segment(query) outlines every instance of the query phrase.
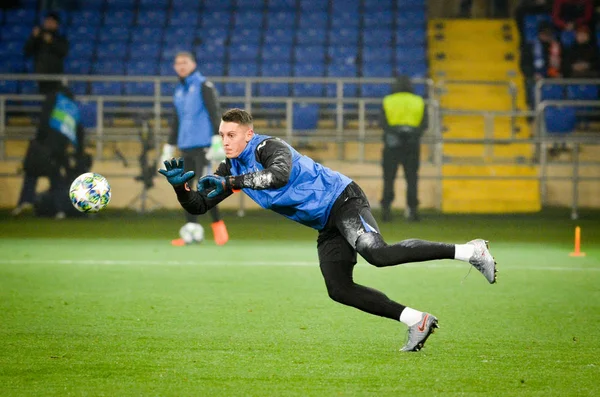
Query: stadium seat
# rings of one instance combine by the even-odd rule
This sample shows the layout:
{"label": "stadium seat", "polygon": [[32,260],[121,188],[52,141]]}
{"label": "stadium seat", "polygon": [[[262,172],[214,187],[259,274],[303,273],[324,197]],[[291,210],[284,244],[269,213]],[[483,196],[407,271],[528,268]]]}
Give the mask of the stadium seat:
{"label": "stadium seat", "polygon": [[133,10],[135,7],[137,0],[105,0],[108,11],[115,10]]}
{"label": "stadium seat", "polygon": [[148,76],[152,76],[156,75],[157,71],[157,67],[158,65],[154,62],[146,60],[137,60],[133,61],[129,61],[125,67],[127,75]]}
{"label": "stadium seat", "polygon": [[91,95],[122,95],[123,88],[123,84],[120,82],[99,82],[91,82]]}
{"label": "stadium seat", "polygon": [[76,59],[67,59],[65,63],[65,74],[82,74],[86,75],[90,73],[91,69],[91,62],[88,60],[83,60],[75,58]]}
{"label": "stadium seat", "polygon": [[357,16],[359,15],[360,0],[332,0],[332,17],[341,13],[346,12],[350,13]]}
{"label": "stadium seat", "polygon": [[392,62],[393,48],[394,47],[384,46],[377,47],[379,46],[371,45],[373,46],[367,46],[363,48],[362,57],[363,61],[369,63],[377,62],[390,63]]}
{"label": "stadium seat", "polygon": [[69,89],[76,95],[87,95],[88,93],[88,84],[87,82],[77,81],[70,81],[68,84]]}
{"label": "stadium seat", "polygon": [[197,1],[190,3],[190,1],[188,0],[171,0],[171,8],[174,10],[185,10],[195,12],[199,12],[199,6],[201,2]]}
{"label": "stadium seat", "polygon": [[200,19],[200,15],[197,11],[193,11],[173,9],[170,14],[168,22],[169,25],[174,27],[178,26],[184,27],[188,29],[194,27],[198,25]]}
{"label": "stadium seat", "polygon": [[267,6],[269,10],[294,10],[296,6],[296,0],[267,0]]}
{"label": "stadium seat", "polygon": [[137,15],[136,22],[137,26],[145,26],[162,27],[165,25],[167,18],[167,14],[165,10],[160,10],[151,9],[147,10],[139,10]]}
{"label": "stadium seat", "polygon": [[576,123],[576,113],[574,107],[562,107],[550,106],[544,109],[544,118],[547,132],[551,134],[566,134],[574,131]]}
{"label": "stadium seat", "polygon": [[[236,63],[230,64],[228,76],[241,77],[250,77],[258,75],[258,70],[257,66],[255,62],[251,63]],[[241,82],[239,83],[225,83],[225,91],[228,96],[245,96],[245,83]]]}
{"label": "stadium seat", "polygon": [[523,26],[525,38],[526,41],[529,42],[533,41],[537,36],[538,27],[541,22],[552,22],[552,17],[548,14],[531,14],[529,15],[525,15],[524,20],[524,26]]}
{"label": "stadium seat", "polygon": [[[235,14],[234,21],[234,30],[243,29],[253,29],[258,30],[262,29],[263,25],[263,16],[262,11],[254,10],[250,11],[239,11]],[[246,10],[246,8],[241,8],[239,4],[237,5],[242,10]]]}
{"label": "stadium seat", "polygon": [[19,84],[19,90],[18,90],[20,94],[31,95],[38,94],[39,90],[37,82],[33,81],[20,81]]}
{"label": "stadium seat", "polygon": [[[150,96],[154,95],[154,84],[150,82],[125,82],[124,85],[124,91],[126,95],[131,95]],[[152,104],[148,103],[144,103],[139,102],[131,104],[137,106],[148,106]]]}
{"label": "stadium seat", "polygon": [[292,125],[294,131],[303,132],[313,131],[317,129],[318,122],[319,118],[319,104],[295,103],[293,107]]}
{"label": "stadium seat", "polygon": [[250,45],[259,46],[261,41],[262,31],[258,29],[239,29],[237,30],[233,30],[230,40],[230,45],[245,45],[243,44]]}
{"label": "stadium seat", "polygon": [[426,40],[426,33],[425,28],[416,28],[408,29],[403,28],[396,30],[395,35],[396,45],[400,47],[411,46],[420,46],[424,44]]}
{"label": "stadium seat", "polygon": [[[352,64],[331,64],[327,66],[326,76],[331,77],[345,77],[352,78],[357,77],[357,69],[356,65]],[[343,95],[346,97],[357,97],[357,88],[358,88],[356,84],[344,84],[343,90]],[[326,96],[331,97],[337,97],[337,84],[326,84]]]}
{"label": "stadium seat", "polygon": [[143,9],[156,10],[165,10],[169,7],[170,1],[171,0],[139,0],[139,8]]}
{"label": "stadium seat", "polygon": [[391,13],[393,2],[388,0],[363,0],[363,6],[365,11],[368,12],[378,11]]}
{"label": "stadium seat", "polygon": [[110,10],[105,12],[103,21],[105,26],[117,26],[121,27],[130,26],[133,24],[134,16],[134,12],[131,10],[125,10],[117,9],[115,10]]}
{"label": "stadium seat", "polygon": [[161,96],[170,96],[174,95],[175,89],[177,83],[173,82],[162,82],[161,85]]}
{"label": "stadium seat", "polygon": [[224,28],[220,27],[206,27],[208,28],[203,28],[197,31],[197,37],[202,44],[208,44],[219,45],[224,46],[228,38],[228,30]]}
{"label": "stadium seat", "polygon": [[287,28],[285,29],[270,29],[265,31],[264,38],[264,44],[269,45],[279,44],[281,45],[286,44],[291,45],[294,40],[294,28]]}
{"label": "stadium seat", "polygon": [[[0,94],[17,94],[18,92],[18,85],[17,81],[12,80],[10,81],[4,80],[0,80]],[[0,68],[3,68],[4,65],[1,65]],[[3,69],[2,72],[6,72]]]}
{"label": "stadium seat", "polygon": [[214,12],[214,10],[225,10],[230,11],[233,7],[233,0],[220,0],[218,1],[208,1],[204,3],[204,6],[207,11]]}
{"label": "stadium seat", "polygon": [[301,77],[322,77],[324,74],[324,66],[323,64],[308,62],[310,63],[296,63],[293,68],[294,76]]}
{"label": "stadium seat", "polygon": [[297,30],[296,37],[296,43],[299,45],[324,45],[326,40],[326,28],[307,28],[303,29],[301,28]]}
{"label": "stadium seat", "polygon": [[80,42],[71,42],[69,50],[68,57],[71,57],[81,59],[89,60],[92,56],[94,52],[94,44],[90,41],[84,41]]}
{"label": "stadium seat", "polygon": [[334,63],[341,64],[339,63],[348,64],[355,64],[357,59],[358,53],[358,47],[354,46],[328,46],[328,56],[329,62]]}
{"label": "stadium seat", "polygon": [[209,13],[203,13],[201,16],[201,25],[204,27],[211,27],[224,28],[222,27],[228,28],[231,20],[231,13],[228,11],[212,11]]}
{"label": "stadium seat", "polygon": [[362,95],[364,97],[369,97],[382,98],[387,95],[391,93],[391,84],[364,84],[361,89]]}
{"label": "stadium seat", "polygon": [[124,75],[124,65],[122,61],[96,61],[93,66],[92,70],[93,74],[116,75]]}
{"label": "stadium seat", "polygon": [[1,27],[0,34],[0,39],[3,41],[17,41],[25,39],[26,40],[29,36],[31,34],[32,28],[28,26],[14,25],[6,25]]}
{"label": "stadium seat", "polygon": [[158,45],[143,42],[141,43],[133,41],[129,48],[129,58],[135,60],[145,60],[155,62],[159,59],[160,54]]}
{"label": "stadium seat", "polygon": [[36,24],[37,13],[35,9],[10,9],[5,11],[5,25],[15,25],[26,26],[29,33],[34,24]]}
{"label": "stadium seat", "polygon": [[201,63],[206,62],[218,62],[222,63],[225,59],[226,51],[226,47],[219,45],[207,44],[203,44],[195,48],[195,53],[197,61]]}
{"label": "stadium seat", "polygon": [[0,56],[3,60],[8,57],[17,56],[21,57],[23,54],[24,41],[2,41],[0,44]]}
{"label": "stadium seat", "polygon": [[267,29],[282,28],[286,28],[290,26],[295,26],[295,12],[291,11],[276,11],[271,13],[267,13],[266,18],[266,25]]}
{"label": "stadium seat", "polygon": [[357,29],[360,23],[360,16],[358,13],[354,13],[345,11],[342,12],[331,14],[331,30],[337,30],[343,28],[352,28]]}
{"label": "stadium seat", "polygon": [[379,29],[387,27],[391,27],[393,22],[393,13],[386,11],[373,11],[371,12],[367,12],[363,14],[363,26],[367,29]]}
{"label": "stadium seat", "polygon": [[[289,84],[285,83],[259,83],[258,86],[258,96],[279,97],[285,97],[290,95],[290,89]],[[279,104],[265,104],[267,108],[280,108],[285,107],[283,103]]]}
{"label": "stadium seat", "polygon": [[125,42],[129,40],[130,29],[118,26],[108,26],[100,29],[98,39],[101,42],[112,43],[118,41]]}
{"label": "stadium seat", "polygon": [[395,60],[397,64],[408,63],[425,62],[427,57],[426,49],[423,45],[418,47],[410,47],[398,48],[396,49]]}
{"label": "stadium seat", "polygon": [[97,45],[96,51],[96,57],[99,59],[125,59],[128,53],[128,46],[126,42],[102,42]]}
{"label": "stadium seat", "polygon": [[158,27],[137,26],[128,29],[132,31],[131,32],[132,41],[140,42],[144,42],[156,45],[156,44],[161,42],[164,32],[162,28]]}
{"label": "stadium seat", "polygon": [[426,9],[427,5],[425,0],[397,0],[396,2],[396,6],[398,10],[420,9]]}
{"label": "stadium seat", "polygon": [[365,29],[362,33],[363,46],[367,47],[372,46],[378,46],[376,45],[387,46],[392,45],[393,37],[393,31],[390,29]]}
{"label": "stadium seat", "polygon": [[397,63],[395,70],[396,74],[403,74],[412,77],[427,77],[427,65],[425,61],[420,61],[422,62],[417,62]]}
{"label": "stadium seat", "polygon": [[350,27],[334,30],[330,30],[329,35],[329,44],[342,46],[347,45],[357,45],[358,42],[359,32],[357,28],[348,28]]}
{"label": "stadium seat", "polygon": [[326,12],[328,9],[328,1],[318,0],[298,0],[300,5],[301,12],[311,13],[312,12]]}
{"label": "stadium seat", "polygon": [[98,27],[91,25],[85,26],[87,25],[77,25],[67,28],[67,38],[71,41],[75,40],[82,41],[95,42],[98,35]]}
{"label": "stadium seat", "polygon": [[374,63],[363,63],[362,68],[362,73],[363,77],[392,77],[394,69],[391,63],[386,64],[379,62]]}
{"label": "stadium seat", "polygon": [[541,100],[560,100],[564,99],[565,94],[563,85],[556,85],[544,84],[541,88]]}
{"label": "stadium seat", "polygon": [[296,46],[294,49],[294,56],[296,63],[312,63],[323,64],[325,60],[325,46]]}
{"label": "stadium seat", "polygon": [[264,6],[264,0],[236,0],[236,5],[239,11],[240,10],[248,10],[252,9],[261,10]]}
{"label": "stadium seat", "polygon": [[567,99],[578,100],[588,100],[593,101],[598,100],[599,96],[599,90],[597,85],[587,84],[583,84],[579,85],[571,85],[567,86]]}
{"label": "stadium seat", "polygon": [[328,24],[328,20],[329,16],[327,12],[319,12],[311,11],[307,13],[301,13],[299,17],[299,30],[307,29],[312,28],[322,29],[326,29]]}
{"label": "stadium seat", "polygon": [[259,53],[259,45],[237,44],[239,45],[232,45],[228,47],[229,62],[236,61],[256,61]]}
{"label": "stadium seat", "polygon": [[223,76],[225,73],[224,62],[217,62],[214,58],[212,62],[206,62],[199,64],[198,68],[203,75],[208,76]]}
{"label": "stadium seat", "polygon": [[261,69],[261,76],[270,77],[289,77],[291,74],[291,67],[290,63],[264,63],[264,60]]}
{"label": "stadium seat", "polygon": [[396,25],[401,26],[407,28],[424,28],[426,24],[426,14],[424,10],[409,10],[398,14],[396,18]]}
{"label": "stadium seat", "polygon": [[[163,47],[175,47],[183,49],[187,49],[188,51],[192,49],[194,45],[194,41],[195,41],[193,36],[185,36],[181,37],[175,36],[164,35],[163,40]],[[158,46],[156,46],[156,47],[158,51]]]}
{"label": "stadium seat", "polygon": [[173,60],[163,60],[163,61],[159,63],[159,75],[162,76],[176,76],[173,65]]}
{"label": "stadium seat", "polygon": [[323,97],[323,84],[317,83],[297,83],[293,85],[293,95],[297,97]]}
{"label": "stadium seat", "polygon": [[265,62],[272,62],[289,63],[291,60],[291,45],[263,45],[261,49],[261,59]]}
{"label": "stadium seat", "polygon": [[82,10],[89,11],[87,10],[97,13],[103,9],[105,4],[104,0],[88,0],[80,2],[78,4]]}
{"label": "stadium seat", "polygon": [[72,11],[69,18],[71,26],[87,26],[85,27],[99,26],[102,21],[102,13],[95,10],[82,10],[78,11]]}

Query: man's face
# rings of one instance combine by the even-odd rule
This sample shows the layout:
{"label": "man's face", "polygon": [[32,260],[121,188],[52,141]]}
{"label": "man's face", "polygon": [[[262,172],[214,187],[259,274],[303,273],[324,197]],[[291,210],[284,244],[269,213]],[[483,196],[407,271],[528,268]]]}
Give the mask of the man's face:
{"label": "man's face", "polygon": [[576,40],[579,44],[583,44],[588,42],[589,40],[589,34],[585,31],[578,31],[576,34]]}
{"label": "man's face", "polygon": [[44,19],[43,26],[44,30],[52,31],[56,31],[58,28],[58,24],[56,20],[53,18],[47,17]]}
{"label": "man's face", "polygon": [[239,124],[234,122],[229,122],[221,121],[219,132],[220,136],[221,136],[226,157],[230,159],[238,157],[242,152],[252,137],[254,132],[251,126]]}
{"label": "man's face", "polygon": [[196,67],[196,62],[195,62],[187,56],[179,56],[175,58],[174,68],[177,74],[180,78],[184,78],[190,75]]}

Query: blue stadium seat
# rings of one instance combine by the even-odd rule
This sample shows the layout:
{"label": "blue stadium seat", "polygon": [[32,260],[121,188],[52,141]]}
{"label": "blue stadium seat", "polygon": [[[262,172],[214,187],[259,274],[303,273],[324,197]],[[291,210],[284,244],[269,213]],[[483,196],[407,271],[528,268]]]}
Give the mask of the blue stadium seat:
{"label": "blue stadium seat", "polygon": [[74,40],[94,42],[98,35],[98,27],[91,25],[88,26],[84,25],[75,25],[68,28],[67,33],[67,37],[70,41]]}
{"label": "blue stadium seat", "polygon": [[32,29],[30,26],[14,25],[6,25],[1,27],[0,33],[0,37],[2,41],[17,41],[27,39],[31,33]]}
{"label": "blue stadium seat", "polygon": [[[18,85],[17,81],[11,80],[13,81],[1,80],[0,81],[0,94],[17,94],[18,92]],[[1,67],[0,68],[2,68],[3,64]],[[3,69],[2,72],[4,72]]]}
{"label": "blue stadium seat", "polygon": [[259,53],[259,45],[237,44],[239,45],[232,45],[228,47],[229,62],[236,61],[256,61]]}
{"label": "blue stadium seat", "polygon": [[225,10],[230,11],[233,7],[233,0],[221,0],[217,1],[208,1],[204,3],[204,5],[205,9],[211,12],[214,12],[214,10]]}
{"label": "blue stadium seat", "polygon": [[191,49],[194,45],[194,41],[195,41],[193,36],[174,36],[164,35],[163,40],[163,47],[174,47]]}
{"label": "blue stadium seat", "polygon": [[171,8],[174,10],[183,10],[194,11],[198,12],[199,10],[200,1],[196,1],[191,3],[190,2],[189,0],[171,0]]}
{"label": "blue stadium seat", "polygon": [[554,85],[544,84],[541,88],[541,100],[561,100],[565,98],[565,87],[562,85]]}
{"label": "blue stadium seat", "polygon": [[583,84],[579,85],[571,85],[567,86],[567,98],[575,100],[589,100],[591,101],[598,100],[599,96],[599,90],[597,85],[587,84]]}
{"label": "blue stadium seat", "polygon": [[302,29],[302,28],[297,30],[296,36],[296,43],[299,45],[324,45],[326,40],[326,28],[308,28]]}
{"label": "blue stadium seat", "polygon": [[[234,29],[255,29],[260,30],[263,26],[263,16],[262,11],[254,10],[250,11],[239,11],[235,14],[234,21]],[[244,7],[239,9],[246,10]],[[237,7],[240,7],[239,3]]]}
{"label": "blue stadium seat", "polygon": [[357,45],[359,34],[358,28],[354,28],[346,27],[348,28],[343,28],[335,30],[330,30],[329,35],[329,41],[330,45],[341,45],[339,46],[348,45]]}
{"label": "blue stadium seat", "polygon": [[291,76],[291,63],[263,63],[261,70],[261,75],[267,77],[287,77]]}
{"label": "blue stadium seat", "polygon": [[261,59],[265,62],[278,62],[285,63],[291,61],[291,45],[262,45],[262,54]]}
{"label": "blue stadium seat", "polygon": [[264,0],[236,0],[236,3],[238,10],[245,10],[254,9],[261,10],[264,6]]}
{"label": "blue stadium seat", "polygon": [[[79,100],[78,105],[80,112],[81,121],[84,128],[93,128],[97,127],[97,117],[98,113],[97,104],[95,101]],[[75,91],[72,89],[73,93]]]}
{"label": "blue stadium seat", "polygon": [[395,32],[396,45],[400,47],[407,46],[417,46],[424,45],[426,38],[426,32],[424,27],[420,28],[416,28],[408,29],[403,28],[399,29]]}
{"label": "blue stadium seat", "polygon": [[387,27],[391,27],[393,22],[393,13],[386,11],[371,11],[363,14],[363,26],[367,29],[372,29],[370,28],[378,29]]}
{"label": "blue stadium seat", "polygon": [[[256,63],[241,63],[234,63],[229,65],[229,71],[228,75],[233,76],[250,77],[258,75],[258,69]],[[228,96],[245,96],[245,83],[225,83],[225,91]]]}
{"label": "blue stadium seat", "polygon": [[369,63],[379,62],[388,63],[392,63],[393,47],[385,46],[379,46],[381,47],[373,46],[368,46],[363,48],[362,58],[364,62]]}
{"label": "blue stadium seat", "polygon": [[212,11],[209,13],[203,13],[201,16],[201,25],[204,27],[211,27],[224,28],[222,27],[228,28],[230,23],[232,14],[228,11]]}
{"label": "blue stadium seat", "polygon": [[343,28],[352,28],[357,29],[360,23],[360,15],[357,13],[342,11],[344,12],[335,13],[331,15],[331,26],[332,30],[337,30]]}
{"label": "blue stadium seat", "polygon": [[537,37],[537,33],[538,27],[541,22],[551,22],[552,18],[550,14],[528,14],[530,15],[525,15],[524,20],[524,29],[525,37],[526,41],[530,42]]}
{"label": "blue stadium seat", "polygon": [[[150,96],[154,95],[154,84],[150,82],[125,82],[124,85],[124,91],[126,95],[133,95]],[[139,102],[134,104],[137,106],[147,106],[150,104],[144,103]]]}
{"label": "blue stadium seat", "polygon": [[397,0],[396,5],[398,10],[417,9],[424,9],[427,7],[426,0]]}
{"label": "blue stadium seat", "polygon": [[161,86],[161,95],[164,96],[170,96],[174,95],[175,89],[177,83],[173,82],[162,82],[160,86]]}
{"label": "blue stadium seat", "polygon": [[128,29],[131,33],[132,40],[138,42],[145,42],[157,45],[157,43],[161,42],[164,32],[162,28],[158,27],[137,26]]}
{"label": "blue stadium seat", "polygon": [[351,13],[358,16],[359,14],[359,10],[360,0],[332,0],[332,17],[341,13],[346,12]]}
{"label": "blue stadium seat", "polygon": [[299,97],[323,97],[323,84],[317,83],[297,83],[293,85],[293,95]]}
{"label": "blue stadium seat", "polygon": [[136,22],[137,26],[150,26],[161,27],[165,25],[167,18],[167,14],[165,10],[156,10],[153,9],[149,10],[139,10],[137,15]]}
{"label": "blue stadium seat", "polygon": [[30,32],[34,24],[36,24],[37,13],[35,9],[10,9],[5,11],[5,24],[10,25],[15,25],[26,26]]}
{"label": "blue stadium seat", "polygon": [[294,103],[293,108],[292,126],[294,131],[303,132],[313,131],[317,129],[318,122],[319,118],[319,104],[299,103]]}
{"label": "blue stadium seat", "polygon": [[297,62],[294,66],[294,76],[301,77],[322,77],[324,74],[324,65],[322,64],[310,62],[306,63],[299,63]]}
{"label": "blue stadium seat", "polygon": [[[286,97],[290,95],[290,89],[289,84],[285,83],[259,83],[258,86],[258,96],[279,97]],[[282,108],[285,104],[268,104],[267,108]]]}
{"label": "blue stadium seat", "polygon": [[202,74],[206,76],[223,76],[225,73],[224,62],[219,62],[214,61],[212,62],[205,62],[201,63],[198,67]]}
{"label": "blue stadium seat", "polygon": [[2,41],[0,44],[0,58],[3,60],[9,57],[17,56],[22,57],[23,53],[24,41]]}
{"label": "blue stadium seat", "polygon": [[281,44],[279,45],[287,44],[291,45],[294,40],[294,29],[291,28],[287,29],[270,29],[266,31],[264,35],[265,39],[264,40],[264,44],[268,45]]}
{"label": "blue stadium seat", "polygon": [[75,58],[89,60],[93,55],[94,51],[94,47],[93,42],[89,41],[84,41],[80,42],[70,42],[69,47],[69,51],[68,56]]}
{"label": "blue stadium seat", "polygon": [[106,6],[110,12],[110,10],[133,10],[135,7],[137,0],[106,0]]}
{"label": "blue stadium seat", "polygon": [[87,95],[88,93],[88,84],[87,82],[75,81],[70,81],[68,85],[69,89],[76,95]]}
{"label": "blue stadium seat", "polygon": [[[357,69],[356,65],[352,64],[331,64],[327,66],[327,73],[326,71],[328,77],[346,77],[350,78],[357,77]],[[358,88],[356,84],[344,84],[344,90],[343,95],[346,97],[357,97],[357,88]],[[337,84],[326,84],[326,96],[331,97],[337,97]]]}
{"label": "blue stadium seat", "polygon": [[318,0],[299,0],[300,6],[300,10],[303,12],[326,12],[328,9],[328,1]]}
{"label": "blue stadium seat", "polygon": [[225,45],[228,38],[228,30],[224,28],[220,27],[209,27],[207,28],[203,28],[197,31],[197,35],[198,39],[200,39],[202,43],[218,45]]}
{"label": "blue stadium seat", "polygon": [[195,48],[196,58],[198,62],[218,62],[222,63],[225,59],[226,51],[226,47],[219,45],[207,44],[203,44]]}
{"label": "blue stadium seat", "polygon": [[122,95],[123,87],[123,83],[119,82],[91,82],[91,95]]}
{"label": "blue stadium seat", "polygon": [[84,26],[88,27],[100,25],[102,20],[102,13],[95,10],[83,10],[79,11],[72,11],[70,15],[70,26]]}
{"label": "blue stadium seat", "polygon": [[393,4],[393,2],[388,0],[363,0],[363,4],[364,10],[368,12],[377,11],[383,11],[390,12],[392,8]]}
{"label": "blue stadium seat", "polygon": [[426,23],[426,13],[424,10],[416,9],[414,10],[409,10],[398,14],[396,18],[396,25],[401,27],[408,28],[420,27],[421,28],[425,27]]}
{"label": "blue stadium seat", "polygon": [[166,10],[169,6],[170,0],[139,0],[139,6],[141,9],[162,10]]}
{"label": "blue stadium seat", "polygon": [[103,42],[99,43],[96,49],[96,57],[99,59],[125,59],[128,53],[128,44],[125,42]]}
{"label": "blue stadium seat", "polygon": [[132,42],[129,48],[129,58],[135,60],[146,60],[150,62],[156,62],[159,58],[160,55],[159,46],[155,45],[156,44],[144,43]]}
{"label": "blue stadium seat", "polygon": [[90,10],[97,13],[97,12],[102,10],[104,7],[104,0],[87,0],[78,3],[81,9],[86,10]]}
{"label": "blue stadium seat", "polygon": [[119,10],[110,10],[105,12],[104,17],[104,25],[109,26],[122,26],[120,27],[130,26],[133,24],[134,16],[134,12],[131,10],[123,10],[117,9]]}
{"label": "blue stadium seat", "polygon": [[159,63],[159,75],[162,76],[173,76],[176,74],[174,70],[173,64],[173,60],[164,60]]}
{"label": "blue stadium seat", "polygon": [[338,64],[355,64],[357,59],[358,53],[358,46],[328,46],[328,57],[330,62]]}
{"label": "blue stadium seat", "polygon": [[157,72],[157,68],[158,64],[154,62],[146,60],[137,60],[133,61],[129,61],[126,65],[126,75],[149,76],[154,76]]}
{"label": "blue stadium seat", "polygon": [[22,94],[30,95],[37,94],[39,93],[39,89],[36,81],[20,81],[19,84],[19,93]]}
{"label": "blue stadium seat", "polygon": [[258,29],[235,29],[232,31],[232,35],[230,39],[230,44],[233,45],[244,45],[242,44],[259,46],[261,39],[262,31]]}
{"label": "blue stadium seat", "polygon": [[100,29],[98,39],[100,42],[104,42],[111,43],[117,41],[121,41],[125,42],[129,40],[130,29],[118,26],[107,26]]}
{"label": "blue stadium seat", "polygon": [[91,70],[91,63],[89,60],[73,59],[67,59],[65,63],[65,74],[89,74]]}
{"label": "blue stadium seat", "polygon": [[25,71],[25,67],[22,56],[17,58],[4,59],[0,64],[0,73],[21,73]]}
{"label": "blue stadium seat", "polygon": [[361,89],[361,93],[363,97],[371,97],[382,98],[387,95],[391,93],[391,84],[364,84]]}
{"label": "blue stadium seat", "polygon": [[312,11],[307,13],[301,13],[299,19],[299,29],[319,28],[323,29],[327,28],[329,15],[327,12],[316,12]]}
{"label": "blue stadium seat", "polygon": [[325,46],[296,46],[294,49],[294,56],[296,63],[312,63],[323,64],[325,60]]}
{"label": "blue stadium seat", "polygon": [[200,19],[200,15],[197,11],[193,11],[173,9],[170,14],[168,22],[169,26],[182,26],[188,28],[192,28],[197,26]]}
{"label": "blue stadium seat", "polygon": [[295,26],[295,12],[291,11],[275,11],[267,14],[266,19],[266,26],[268,29],[277,28],[286,28],[290,26]]}
{"label": "blue stadium seat", "polygon": [[423,45],[418,47],[411,47],[397,48],[396,51],[395,59],[397,63],[406,63],[425,62],[427,58],[426,49]]}
{"label": "blue stadium seat", "polygon": [[362,75],[365,77],[392,77],[394,69],[391,63],[386,64],[379,62],[374,63],[363,63],[362,68]]}
{"label": "blue stadium seat", "polygon": [[111,61],[96,61],[92,69],[93,74],[118,75],[124,75],[124,65],[122,61],[117,61],[109,60]]}
{"label": "blue stadium seat", "polygon": [[391,45],[393,40],[393,31],[390,29],[365,29],[362,33],[363,42],[363,46],[373,46],[380,45],[384,46]]}
{"label": "blue stadium seat", "polygon": [[548,133],[553,134],[567,134],[574,131],[576,124],[576,112],[574,107],[562,107],[550,106],[544,109],[544,119]]}
{"label": "blue stadium seat", "polygon": [[427,65],[425,61],[420,61],[422,62],[417,62],[397,63],[395,70],[397,74],[403,74],[412,77],[427,77]]}
{"label": "blue stadium seat", "polygon": [[267,6],[269,10],[294,10],[296,6],[296,0],[267,0]]}

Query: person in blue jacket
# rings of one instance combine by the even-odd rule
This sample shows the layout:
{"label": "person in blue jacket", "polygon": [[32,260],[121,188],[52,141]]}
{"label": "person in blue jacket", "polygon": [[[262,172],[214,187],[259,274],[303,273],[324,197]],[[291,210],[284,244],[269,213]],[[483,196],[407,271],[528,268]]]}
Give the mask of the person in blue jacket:
{"label": "person in blue jacket", "polygon": [[174,188],[179,202],[184,209],[193,214],[202,214],[233,194],[234,189],[240,189],[263,208],[272,210],[288,218],[318,231],[317,247],[320,266],[328,293],[333,300],[371,314],[399,321],[408,326],[408,340],[401,351],[419,351],[438,324],[437,318],[429,313],[416,310],[393,301],[380,291],[357,284],[353,279],[353,270],[359,254],[369,263],[377,267],[393,266],[404,263],[441,259],[456,259],[468,262],[483,274],[490,284],[496,283],[496,263],[489,251],[487,240],[476,239],[464,244],[448,244],[415,239],[405,240],[395,244],[386,243],[371,212],[367,197],[358,185],[349,178],[318,163],[298,152],[281,139],[254,133],[252,116],[242,109],[230,109],[222,115],[219,131],[226,157],[213,175],[206,175],[198,180],[198,192],[191,189],[187,182],[195,176],[193,171],[185,171],[183,159],[165,161],[165,169],[159,170]]}

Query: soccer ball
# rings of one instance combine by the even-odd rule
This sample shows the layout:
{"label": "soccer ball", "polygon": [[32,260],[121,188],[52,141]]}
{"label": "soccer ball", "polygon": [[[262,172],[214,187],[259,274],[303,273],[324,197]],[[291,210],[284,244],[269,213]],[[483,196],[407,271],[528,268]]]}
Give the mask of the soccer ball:
{"label": "soccer ball", "polygon": [[204,229],[200,224],[192,222],[187,222],[179,231],[180,236],[186,244],[190,244],[193,242],[202,242],[204,238]]}
{"label": "soccer ball", "polygon": [[107,206],[111,198],[111,188],[106,178],[100,174],[88,172],[77,177],[71,184],[69,194],[71,202],[76,209],[81,212],[92,213],[98,212]]}

